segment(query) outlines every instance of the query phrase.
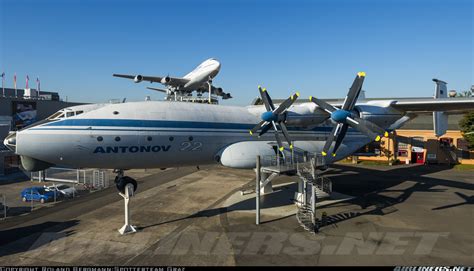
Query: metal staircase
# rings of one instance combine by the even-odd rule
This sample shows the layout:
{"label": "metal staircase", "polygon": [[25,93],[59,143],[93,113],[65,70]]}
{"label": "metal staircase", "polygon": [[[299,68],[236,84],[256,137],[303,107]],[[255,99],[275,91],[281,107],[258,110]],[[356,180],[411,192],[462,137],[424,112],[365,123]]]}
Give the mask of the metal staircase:
{"label": "metal staircase", "polygon": [[330,179],[319,174],[320,170],[319,169],[326,167],[323,158],[319,156],[315,156],[310,159],[304,159],[308,162],[301,163],[297,163],[297,174],[300,179],[298,187],[298,192],[295,198],[298,207],[297,216],[298,221],[303,228],[311,232],[317,232],[320,226],[320,222],[316,217],[316,204],[319,199],[327,198],[330,197],[332,190],[332,184]]}

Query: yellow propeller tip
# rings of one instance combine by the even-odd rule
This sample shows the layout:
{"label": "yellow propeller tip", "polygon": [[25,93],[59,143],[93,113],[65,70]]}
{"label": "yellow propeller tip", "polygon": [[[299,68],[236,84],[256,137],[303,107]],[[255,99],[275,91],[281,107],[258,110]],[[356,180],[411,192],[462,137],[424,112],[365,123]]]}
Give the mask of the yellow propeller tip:
{"label": "yellow propeller tip", "polygon": [[262,91],[265,92],[266,92],[266,88],[263,88]]}
{"label": "yellow propeller tip", "polygon": [[282,151],[284,150],[284,147],[280,147],[279,150]]}
{"label": "yellow propeller tip", "polygon": [[300,95],[300,93],[298,92],[296,92],[296,96],[299,97]]}
{"label": "yellow propeller tip", "polygon": [[387,133],[386,131],[384,134],[385,137],[388,137],[389,135],[388,131]]}
{"label": "yellow propeller tip", "polygon": [[313,96],[309,96],[309,100],[312,101]]}
{"label": "yellow propeller tip", "polygon": [[253,132],[251,131],[249,131],[250,135],[253,135]]}
{"label": "yellow propeller tip", "polygon": [[258,85],[258,88],[261,89],[261,85]]}
{"label": "yellow propeller tip", "polygon": [[293,149],[293,145],[290,145],[290,149]]}
{"label": "yellow propeller tip", "polygon": [[360,77],[365,77],[366,75],[366,73],[364,72],[359,72],[357,75]]}
{"label": "yellow propeller tip", "polygon": [[321,152],[324,157],[325,155],[326,157],[327,153],[323,151]]}
{"label": "yellow propeller tip", "polygon": [[377,137],[375,139],[376,142],[380,141],[381,137],[377,135]]}
{"label": "yellow propeller tip", "polygon": [[335,157],[336,155],[336,153],[332,153],[332,156]]}

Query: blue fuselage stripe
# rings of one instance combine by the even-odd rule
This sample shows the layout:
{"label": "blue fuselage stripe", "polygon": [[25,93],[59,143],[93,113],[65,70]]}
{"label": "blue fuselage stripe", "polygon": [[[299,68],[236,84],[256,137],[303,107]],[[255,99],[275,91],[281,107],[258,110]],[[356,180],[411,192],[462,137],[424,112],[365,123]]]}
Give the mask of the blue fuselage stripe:
{"label": "blue fuselage stripe", "polygon": [[[135,129],[140,129],[140,131],[146,131],[146,128],[169,128],[192,129],[207,129],[230,130],[243,130],[247,131],[253,128],[254,124],[238,123],[206,122],[182,121],[152,120],[113,119],[68,119],[49,123],[33,128],[35,130],[46,130],[48,126],[52,129],[60,129],[65,126],[72,130],[78,128],[69,128],[73,126],[86,127],[90,127],[94,130],[98,130],[99,127],[127,127]],[[319,126],[311,129],[305,129],[297,127],[288,127],[289,130],[296,131],[308,131],[328,132],[332,130],[332,127],[324,126]]]}

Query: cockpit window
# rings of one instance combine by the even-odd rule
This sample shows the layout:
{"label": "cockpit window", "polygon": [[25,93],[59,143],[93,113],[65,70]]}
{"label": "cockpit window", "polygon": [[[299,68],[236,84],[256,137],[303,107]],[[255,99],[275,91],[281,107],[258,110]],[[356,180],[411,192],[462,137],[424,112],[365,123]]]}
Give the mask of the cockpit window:
{"label": "cockpit window", "polygon": [[[84,111],[83,110],[73,111],[69,111],[70,109],[63,109],[53,114],[46,119],[51,120],[56,120],[60,119],[73,117],[84,113]],[[65,111],[67,110],[67,112]]]}
{"label": "cockpit window", "polygon": [[63,111],[59,111],[53,114],[49,117],[47,119],[51,120],[63,118],[64,117],[64,113]]}

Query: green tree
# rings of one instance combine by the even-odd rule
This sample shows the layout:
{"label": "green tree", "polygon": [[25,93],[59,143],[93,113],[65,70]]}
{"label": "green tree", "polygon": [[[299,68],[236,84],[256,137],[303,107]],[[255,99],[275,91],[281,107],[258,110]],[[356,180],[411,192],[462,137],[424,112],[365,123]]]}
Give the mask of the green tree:
{"label": "green tree", "polygon": [[473,111],[464,115],[464,117],[460,120],[459,124],[461,128],[461,131],[464,137],[468,143],[468,146],[470,150],[474,150],[474,111]]}
{"label": "green tree", "polygon": [[471,90],[466,90],[468,91],[464,91],[459,93],[458,92],[456,96],[459,97],[472,97],[473,93]]}

